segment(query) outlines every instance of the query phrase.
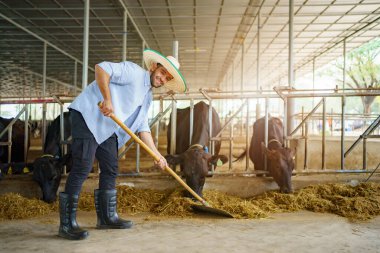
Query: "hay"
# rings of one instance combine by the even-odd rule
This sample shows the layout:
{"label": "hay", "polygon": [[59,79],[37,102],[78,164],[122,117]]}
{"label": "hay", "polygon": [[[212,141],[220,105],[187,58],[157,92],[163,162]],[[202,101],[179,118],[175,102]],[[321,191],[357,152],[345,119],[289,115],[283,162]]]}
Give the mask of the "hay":
{"label": "hay", "polygon": [[307,210],[315,212],[328,213],[336,214],[347,218],[353,221],[356,220],[367,220],[375,216],[380,214],[380,184],[372,183],[362,183],[355,187],[345,184],[329,184],[310,186],[300,190],[292,194],[281,194],[277,192],[270,192],[251,200],[255,204],[262,207],[265,211],[273,213],[278,212],[286,212],[303,210]]}
{"label": "hay", "polygon": [[189,217],[193,215],[191,211],[191,205],[195,203],[190,199],[188,198],[184,198],[184,193],[182,189],[177,189],[168,193],[161,199],[162,200],[155,205],[154,205],[150,211],[155,214],[159,216],[172,217]]}
{"label": "hay", "polygon": [[22,197],[20,194],[8,193],[0,196],[0,219],[10,219],[8,220],[30,218],[51,213],[53,210],[53,206],[36,199],[30,199]]}
{"label": "hay", "polygon": [[[243,218],[248,219],[268,217],[270,213],[287,212],[293,212],[301,210],[336,214],[347,218],[353,221],[370,219],[380,214],[380,184],[374,183],[362,183],[355,187],[345,184],[330,184],[310,186],[290,194],[283,194],[273,191],[251,199],[245,199],[210,190],[204,192],[204,196],[211,206],[231,213],[236,218]],[[157,217],[190,217],[194,215],[190,206],[195,203],[190,199],[182,197],[184,192],[181,188],[169,191],[158,191],[146,189],[138,189],[126,186],[118,186],[118,212],[130,215],[141,213],[150,213]],[[11,193],[0,196],[0,219],[18,219],[29,218],[49,214],[54,211],[58,212],[58,202],[48,204],[36,199],[28,199],[16,194]],[[93,194],[87,193],[82,193],[79,200],[78,209],[84,211],[95,211]]]}
{"label": "hay", "polygon": [[207,190],[209,191],[205,191],[204,196],[212,207],[226,211],[233,215],[236,218],[263,218],[269,215],[258,206],[253,203],[252,201],[234,196],[229,195],[212,190]]}

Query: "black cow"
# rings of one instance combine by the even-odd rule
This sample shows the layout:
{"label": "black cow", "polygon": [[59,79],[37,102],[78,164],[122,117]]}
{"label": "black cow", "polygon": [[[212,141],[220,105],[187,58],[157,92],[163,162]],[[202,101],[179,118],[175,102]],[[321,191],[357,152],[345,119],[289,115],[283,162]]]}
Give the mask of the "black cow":
{"label": "black cow", "polygon": [[[210,138],[209,133],[209,106],[203,102],[199,102],[194,107],[193,136],[190,144],[189,140],[190,108],[178,109],[177,114],[176,150],[174,155],[169,155],[165,156],[169,164],[174,165],[179,164],[187,183],[198,195],[202,196],[202,192],[205,181],[205,177],[207,176],[212,164],[216,165],[221,163],[226,163],[229,159],[223,155],[219,155],[221,144],[220,140],[215,142],[215,150],[213,156],[203,148],[208,146]],[[212,136],[215,137],[217,133],[221,130],[221,126],[219,116],[213,107],[212,116]],[[171,121],[170,119],[167,135],[167,151],[170,152],[171,126]]]}
{"label": "black cow", "polygon": [[[269,117],[268,122],[268,148],[266,148],[264,144],[265,132],[265,118],[263,117],[256,121],[253,126],[253,134],[249,149],[249,156],[254,165],[255,170],[265,170],[265,153],[267,157],[267,168],[269,175],[273,177],[275,181],[279,186],[281,192],[287,193],[292,192],[291,178],[294,167],[294,160],[295,150],[283,147],[283,125],[280,119],[275,117]],[[245,156],[246,152],[245,150],[238,158],[236,161],[241,159]]]}
{"label": "black cow", "polygon": [[[68,145],[68,150],[67,154],[63,156],[61,155],[60,134],[60,116],[58,116],[48,127],[44,148],[44,155],[38,158],[34,162],[33,179],[38,183],[41,188],[43,195],[43,201],[50,203],[55,201],[63,170],[63,166],[66,165],[67,172],[71,171],[72,161],[70,145]],[[71,129],[70,112],[64,112],[64,139],[67,140],[71,135]]]}
{"label": "black cow", "polygon": [[[12,130],[12,137],[11,158],[11,162],[24,162],[24,154],[25,154],[24,150],[25,128],[25,122],[18,119],[13,125]],[[8,146],[4,146],[0,145],[0,163],[8,163]],[[14,118],[6,118],[0,117],[0,133],[6,128],[13,119]],[[5,132],[3,136],[0,138],[0,142],[8,142],[8,132]],[[27,149],[27,153],[30,146],[30,127],[28,127],[29,135],[28,133]]]}

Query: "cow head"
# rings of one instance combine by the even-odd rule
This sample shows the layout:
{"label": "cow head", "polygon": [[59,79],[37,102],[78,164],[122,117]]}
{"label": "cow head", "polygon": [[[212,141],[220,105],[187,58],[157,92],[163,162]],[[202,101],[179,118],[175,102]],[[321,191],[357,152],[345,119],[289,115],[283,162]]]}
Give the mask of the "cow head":
{"label": "cow head", "polygon": [[33,167],[34,167],[33,172],[33,178],[39,185],[42,191],[43,197],[43,201],[50,203],[56,200],[57,191],[60,183],[61,178],[61,174],[63,166],[68,164],[71,159],[71,155],[66,155],[61,158],[57,158],[50,155],[46,155],[35,159]]}
{"label": "cow head", "polygon": [[223,155],[216,155],[212,156],[211,154],[207,153],[201,148],[196,148],[194,149],[189,149],[183,153],[179,155],[169,155],[165,156],[167,162],[171,165],[175,165],[180,164],[181,170],[186,180],[186,182],[199,196],[203,196],[202,192],[205,181],[205,177],[208,175],[208,171],[211,170],[211,165],[220,165],[227,162],[228,158]]}
{"label": "cow head", "polygon": [[293,191],[291,181],[292,172],[294,168],[294,160],[295,150],[287,148],[283,148],[283,147],[272,150],[266,148],[264,144],[262,144],[262,149],[265,153],[267,157],[268,161],[268,170],[270,174],[274,179],[279,186],[281,192],[285,193],[289,193]]}

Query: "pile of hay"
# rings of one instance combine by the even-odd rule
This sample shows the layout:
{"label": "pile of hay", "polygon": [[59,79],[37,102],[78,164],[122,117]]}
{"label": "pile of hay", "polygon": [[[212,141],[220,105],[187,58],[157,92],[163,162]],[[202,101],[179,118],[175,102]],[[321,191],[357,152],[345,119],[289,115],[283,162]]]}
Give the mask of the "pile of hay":
{"label": "pile of hay", "polygon": [[[270,213],[283,212],[292,212],[302,210],[307,210],[315,212],[330,213],[336,214],[354,220],[366,220],[380,214],[380,184],[374,183],[362,183],[357,186],[353,187],[347,184],[330,184],[310,186],[300,190],[292,194],[283,194],[276,192],[269,192],[257,197],[249,199],[245,199],[210,190],[204,192],[204,197],[212,207],[229,212],[236,218],[262,218],[267,217]],[[181,189],[177,189],[173,191],[159,191],[144,189],[138,189],[125,186],[120,186],[118,189],[118,212],[131,215],[139,213],[151,213],[158,216],[171,217],[190,217],[194,215],[190,207],[195,203],[188,198],[182,197],[185,192]],[[46,214],[54,211],[58,211],[58,203],[48,204],[36,199],[26,199],[17,194],[8,194],[0,196],[0,219],[17,219],[28,218]],[[93,194],[83,193],[80,197],[78,208],[85,211],[95,211]]]}
{"label": "pile of hay", "polygon": [[54,209],[54,205],[50,205],[42,201],[35,199],[30,199],[23,197],[19,194],[9,193],[4,195],[0,195],[0,220],[5,219],[19,219],[30,218],[51,213]]}
{"label": "pile of hay", "polygon": [[300,190],[292,194],[281,194],[277,192],[272,192],[266,193],[252,200],[254,204],[261,207],[264,211],[272,213],[279,212],[291,212],[301,210],[307,210],[315,212],[328,213],[336,214],[350,219],[351,220],[367,220],[375,216],[380,214],[380,184],[374,183],[362,183],[357,186],[353,187],[347,184],[330,184],[310,186]]}

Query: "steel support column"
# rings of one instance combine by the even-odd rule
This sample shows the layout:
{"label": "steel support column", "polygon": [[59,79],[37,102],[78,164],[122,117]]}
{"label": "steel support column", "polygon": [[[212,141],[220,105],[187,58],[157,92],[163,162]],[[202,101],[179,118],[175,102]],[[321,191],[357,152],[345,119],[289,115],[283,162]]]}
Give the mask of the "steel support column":
{"label": "steel support column", "polygon": [[[46,77],[47,59],[47,44],[45,41],[43,51],[43,65],[42,84],[42,92],[44,99],[46,96]],[[42,146],[44,146],[46,137],[46,118],[47,104],[43,102],[42,124],[42,132],[41,136],[42,140]]]}
{"label": "steel support column", "polygon": [[[288,62],[288,85],[291,89],[294,85],[294,36],[293,32],[294,18],[294,0],[289,0],[289,41]],[[290,98],[289,100],[288,98],[287,113],[286,112],[287,120],[287,135],[290,134],[295,124],[294,119],[295,107],[295,103],[294,99]]]}
{"label": "steel support column", "polygon": [[128,15],[127,11],[124,11],[123,22],[123,48],[122,57],[122,61],[126,61],[127,55],[127,36],[128,20]]}
{"label": "steel support column", "polygon": [[88,74],[88,58],[89,38],[89,14],[90,4],[90,0],[84,0],[84,17],[83,44],[83,60],[82,79],[82,89],[83,89],[87,86]]}

